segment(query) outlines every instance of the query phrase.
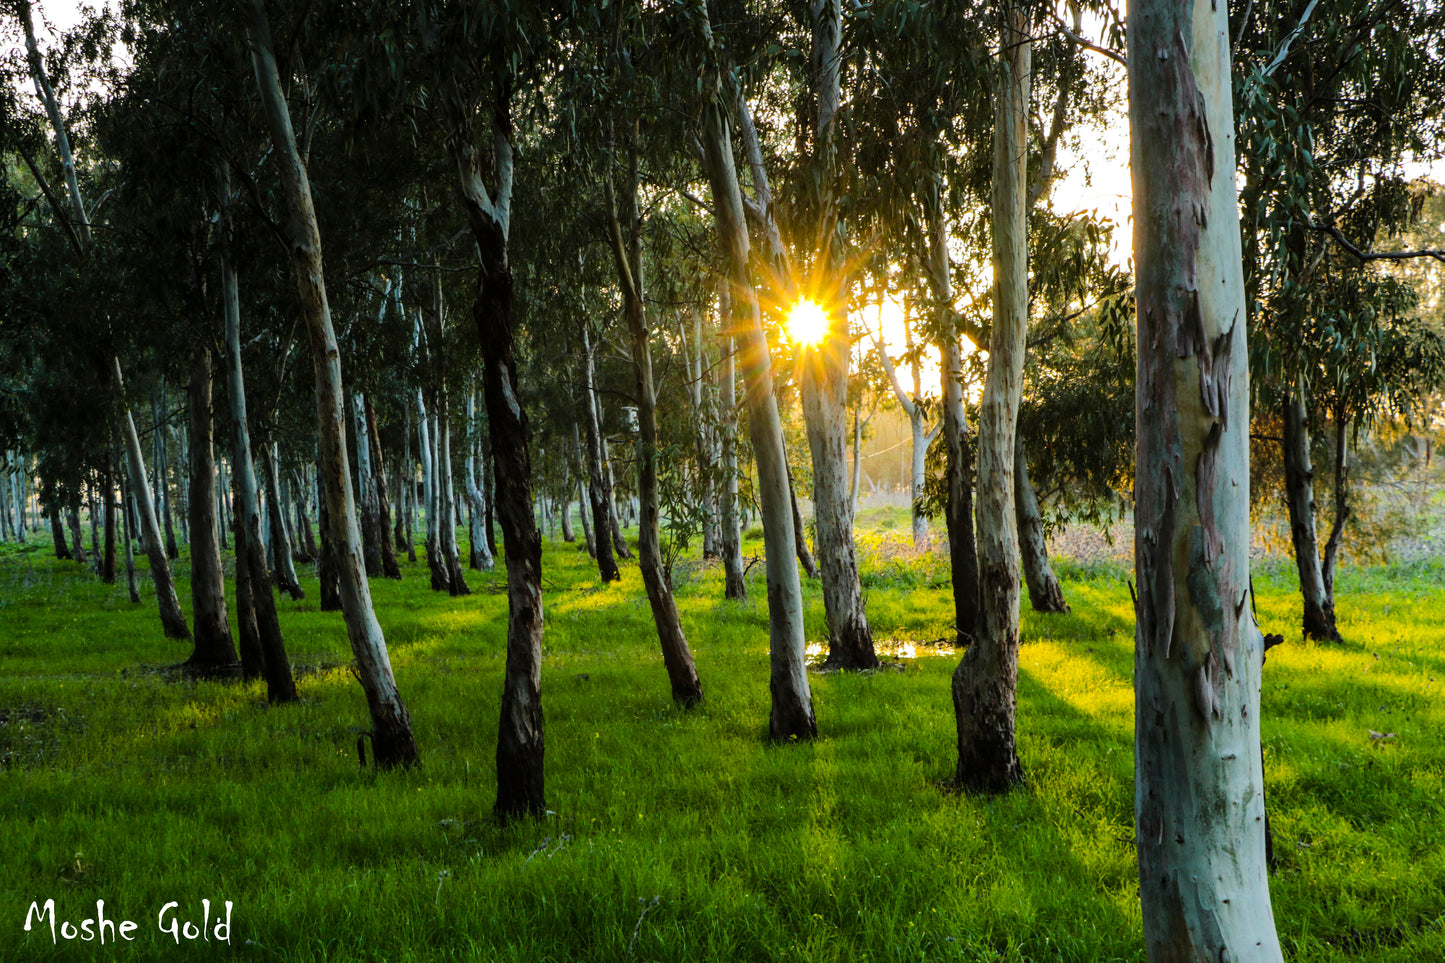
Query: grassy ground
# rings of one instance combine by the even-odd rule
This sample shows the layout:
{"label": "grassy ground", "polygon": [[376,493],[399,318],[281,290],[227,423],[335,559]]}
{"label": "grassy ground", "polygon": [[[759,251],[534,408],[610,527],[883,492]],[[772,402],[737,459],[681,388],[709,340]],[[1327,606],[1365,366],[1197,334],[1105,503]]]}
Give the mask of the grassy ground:
{"label": "grassy ground", "polygon": [[[173,681],[162,669],[189,651],[162,638],[149,592],[140,607],[37,546],[0,558],[0,960],[235,956],[254,960],[1143,960],[1132,833],[1132,619],[1122,570],[1061,566],[1072,615],[1024,617],[1018,720],[1028,785],[1002,799],[958,798],[937,788],[954,763],[948,680],[957,656],[926,644],[946,637],[950,608],[945,561],[904,547],[907,525],[891,512],[861,535],[870,620],[878,638],[914,644],[896,664],[872,674],[813,676],[820,740],[775,748],[764,741],[767,704],[766,616],[761,564],[749,572],[750,602],[723,602],[719,569],[685,562],[678,569],[680,604],[708,700],[690,714],[672,707],[635,565],[617,586],[601,587],[585,553],[549,543],[545,560],[548,819],[498,830],[489,819],[505,625],[502,574],[468,574],[475,594],[456,600],[429,592],[423,567],[408,566],[405,581],[372,583],[401,690],[411,708],[424,761],[416,772],[384,774],[358,768],[355,745],[366,718],[339,615],[318,612],[314,578],[302,603],[280,603],[287,644],[300,673],[301,705],[268,709],[262,687]],[[1288,959],[1304,961],[1430,961],[1445,959],[1445,621],[1445,575],[1438,566],[1343,573],[1340,586],[1342,648],[1300,642],[1298,600],[1287,568],[1266,566],[1256,577],[1261,623],[1290,637],[1265,667],[1264,745],[1279,864],[1272,897]],[[138,922],[134,943],[102,948],[22,930],[28,904],[47,899],[77,924],[104,898],[107,916]],[[157,928],[161,906],[177,900],[180,919],[201,922],[201,899],[234,901],[231,945],[177,942]],[[809,640],[824,636],[820,589],[807,585]]]}

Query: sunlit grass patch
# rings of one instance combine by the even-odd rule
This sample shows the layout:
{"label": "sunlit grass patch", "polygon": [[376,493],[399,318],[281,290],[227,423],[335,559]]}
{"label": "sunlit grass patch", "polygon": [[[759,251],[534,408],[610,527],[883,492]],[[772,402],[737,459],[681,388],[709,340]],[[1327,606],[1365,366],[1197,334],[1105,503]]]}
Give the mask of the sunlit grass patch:
{"label": "sunlit grass patch", "polygon": [[[153,915],[166,901],[234,900],[236,954],[271,960],[991,960],[1143,960],[1133,842],[1133,620],[1126,571],[1116,565],[1060,566],[1070,614],[1023,613],[1017,721],[1026,784],[1002,799],[980,799],[942,791],[956,759],[949,680],[959,654],[925,644],[949,638],[952,609],[946,557],[912,548],[907,509],[891,510],[892,528],[859,538],[875,637],[913,647],[888,651],[898,666],[873,673],[810,675],[821,737],[813,744],[773,747],[766,742],[768,624],[761,563],[750,570],[747,602],[724,601],[720,567],[700,563],[678,580],[678,603],[707,698],[692,712],[673,706],[636,564],[623,562],[621,583],[600,585],[594,563],[573,545],[546,545],[544,690],[550,816],[500,829],[490,818],[507,613],[503,571],[466,574],[474,594],[459,599],[430,591],[424,564],[405,565],[404,582],[374,581],[373,593],[424,760],[418,771],[384,774],[358,766],[357,745],[368,725],[340,614],[319,612],[315,579],[303,571],[306,601],[278,603],[299,680],[300,704],[268,708],[263,685],[183,681],[163,670],[188,656],[190,647],[161,638],[151,596],[140,604],[42,552],[0,557],[0,760],[0,828],[8,872],[0,889],[13,924],[0,940],[0,959],[109,959],[112,947],[54,946],[13,922],[33,900],[52,896],[75,919],[99,897],[143,926],[127,959],[175,959],[178,949],[155,934]],[[1438,694],[1445,677],[1444,591],[1437,566],[1341,575],[1342,647],[1301,641],[1291,571],[1275,566],[1256,575],[1260,623],[1287,636],[1264,667],[1264,754],[1278,867],[1272,881],[1274,908],[1291,960],[1435,962],[1445,958],[1445,712]],[[808,641],[825,639],[820,589],[805,584]]]}

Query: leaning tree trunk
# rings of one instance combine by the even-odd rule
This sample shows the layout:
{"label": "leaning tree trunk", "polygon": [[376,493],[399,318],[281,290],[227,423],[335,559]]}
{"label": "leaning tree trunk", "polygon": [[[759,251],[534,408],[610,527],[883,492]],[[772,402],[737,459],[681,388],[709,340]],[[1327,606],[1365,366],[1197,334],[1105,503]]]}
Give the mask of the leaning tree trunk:
{"label": "leaning tree trunk", "polygon": [[809,578],[817,580],[820,574],[807,542],[805,525],[801,512],[790,464],[786,464],[786,473],[795,544],[794,549],[798,561]]}
{"label": "leaning tree trunk", "polygon": [[585,322],[582,328],[583,356],[581,366],[581,399],[586,437],[587,464],[589,477],[588,497],[596,540],[595,556],[601,581],[605,583],[620,580],[620,573],[614,556],[610,524],[610,508],[612,496],[608,475],[604,470],[601,442],[601,430],[595,393],[595,373],[593,347]]}
{"label": "leaning tree trunk", "polygon": [[188,509],[190,517],[191,580],[195,645],[187,665],[203,673],[231,672],[238,661],[228,622],[217,524],[213,433],[211,352],[205,346],[195,346],[193,355],[188,394],[190,424]]}
{"label": "leaning tree trunk", "polygon": [[276,153],[289,216],[292,261],[310,341],[314,370],[325,490],[341,582],[342,604],[355,663],[354,670],[366,695],[372,727],[371,736],[376,764],[382,768],[416,763],[418,756],[409,715],[397,691],[382,631],[375,615],[363,563],[346,447],[344,399],[339,350],[331,322],[324,281],[321,240],[305,164],[298,150],[271,43],[262,0],[251,0],[249,37],[255,73]]}
{"label": "leaning tree trunk", "polygon": [[121,409],[132,489],[138,502],[143,540],[149,558],[151,575],[155,585],[163,630],[168,638],[189,640],[191,635],[177,597],[161,537],[145,469],[139,437],[129,407],[125,404],[123,380],[118,358],[112,358],[111,376],[118,404]]}
{"label": "leaning tree trunk", "polygon": [[1014,470],[1015,480],[1015,511],[1018,530],[1022,567],[1032,608],[1040,612],[1064,613],[1070,610],[1064,598],[1060,584],[1051,567],[1043,529],[1043,523],[1036,493],[1028,474],[1024,447],[1021,440],[1016,437]]}
{"label": "leaning tree trunk", "polygon": [[705,57],[703,90],[702,145],[719,234],[725,251],[731,315],[726,331],[740,339],[746,403],[758,474],[758,490],[766,548],[770,649],[770,737],[774,740],[811,739],[818,733],[807,674],[801,586],[798,573],[788,468],[767,343],[749,270],[749,239],[733,151],[719,51],[715,48],[705,2],[693,0],[695,19]]}
{"label": "leaning tree trunk", "polygon": [[1311,441],[1302,389],[1287,392],[1283,408],[1283,439],[1286,494],[1292,541],[1303,602],[1303,629],[1305,636],[1324,641],[1340,641],[1336,623],[1332,594],[1327,592],[1317,539],[1314,490],[1314,476],[1310,448]]}
{"label": "leaning tree trunk", "polygon": [[618,199],[610,179],[606,185],[611,241],[623,297],[623,314],[629,329],[638,419],[637,452],[641,509],[639,521],[639,565],[655,623],[674,701],[688,708],[700,703],[704,694],[662,561],[659,533],[656,403],[649,339],[649,322],[646,314],[641,231],[642,223],[637,204],[637,132],[635,120],[629,131],[626,173]]}
{"label": "leaning tree trunk", "polygon": [[973,639],[978,627],[979,577],[973,506],[972,455],[963,396],[963,369],[960,336],[955,327],[950,265],[942,201],[941,175],[935,171],[926,182],[924,204],[928,236],[928,279],[935,303],[943,364],[942,428],[946,453],[947,493],[945,513],[956,627],[961,642]]}
{"label": "leaning tree trunk", "polygon": [[1260,744],[1262,637],[1249,605],[1249,377],[1235,164],[1227,10],[1212,0],[1138,0],[1129,11],[1129,76],[1137,319],[1135,554],[1137,573],[1135,807],[1143,928],[1150,962],[1233,960],[1270,963],[1283,959],[1271,911],[1265,856],[1263,788]]}
{"label": "leaning tree trunk", "polygon": [[995,283],[993,320],[984,393],[980,401],[977,522],[980,610],[974,639],[954,673],[952,689],[956,715],[958,746],[957,785],[964,790],[1002,792],[1023,779],[1014,734],[1019,636],[1019,556],[1014,511],[1014,452],[1028,319],[1026,196],[1027,126],[1031,55],[1028,15],[1024,7],[1010,4],[1001,11],[1006,55],[1000,57],[995,107],[992,224]]}
{"label": "leaning tree trunk", "polygon": [[250,441],[240,337],[240,307],[237,272],[230,253],[231,237],[229,167],[222,161],[220,184],[223,201],[221,253],[220,257],[221,295],[227,350],[227,391],[230,401],[235,528],[234,537],[237,574],[238,613],[241,638],[240,656],[246,678],[260,675],[266,679],[269,701],[276,704],[296,701],[296,691],[282,635],[261,540],[260,497]]}

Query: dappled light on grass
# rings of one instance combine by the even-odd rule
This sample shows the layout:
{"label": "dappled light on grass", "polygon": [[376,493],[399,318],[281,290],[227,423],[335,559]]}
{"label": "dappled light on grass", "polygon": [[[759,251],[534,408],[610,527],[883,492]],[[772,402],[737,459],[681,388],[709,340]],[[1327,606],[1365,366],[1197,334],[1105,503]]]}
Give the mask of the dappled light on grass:
{"label": "dappled light on grass", "polygon": [[[881,654],[904,670],[814,676],[820,740],[805,746],[767,744],[767,608],[761,584],[745,603],[722,603],[720,577],[705,567],[679,588],[679,604],[708,697],[692,712],[672,705],[640,577],[624,563],[622,583],[599,590],[586,553],[548,542],[544,665],[550,817],[499,829],[491,819],[498,695],[505,653],[506,595],[482,591],[462,600],[429,591],[424,564],[404,565],[405,582],[376,582],[378,613],[417,726],[422,768],[384,775],[357,765],[363,695],[345,666],[351,655],[340,615],[281,605],[281,618],[299,674],[300,705],[270,708],[261,685],[178,682],[138,667],[172,665],[185,657],[156,631],[153,607],[132,606],[69,565],[38,558],[0,559],[0,638],[0,707],[36,706],[45,714],[23,732],[0,732],[15,760],[0,785],[0,829],[15,854],[2,898],[21,905],[79,871],[56,901],[107,887],[137,912],[187,892],[237,900],[237,934],[279,959],[749,959],[1142,960],[1132,821],[1132,612],[1123,579],[1103,570],[1063,579],[1073,614],[1040,616],[1025,609],[1018,717],[1026,784],[1006,797],[983,800],[939,791],[954,762],[949,680],[958,655],[932,643],[945,638],[952,604],[941,555],[904,546],[905,528],[866,533],[869,613]],[[1272,882],[1282,930],[1301,960],[1435,961],[1445,957],[1445,934],[1418,926],[1445,906],[1445,746],[1441,686],[1445,631],[1427,617],[1445,602],[1439,582],[1410,578],[1340,600],[1368,629],[1341,648],[1289,640],[1264,666],[1264,734],[1270,810],[1282,866]],[[1260,619],[1290,624],[1292,583],[1258,578]],[[825,655],[821,594],[805,587],[808,633]],[[1405,925],[1383,948],[1343,942],[1352,933],[1390,933]],[[154,943],[134,958],[165,959]],[[1372,742],[1367,729],[1398,735]]]}

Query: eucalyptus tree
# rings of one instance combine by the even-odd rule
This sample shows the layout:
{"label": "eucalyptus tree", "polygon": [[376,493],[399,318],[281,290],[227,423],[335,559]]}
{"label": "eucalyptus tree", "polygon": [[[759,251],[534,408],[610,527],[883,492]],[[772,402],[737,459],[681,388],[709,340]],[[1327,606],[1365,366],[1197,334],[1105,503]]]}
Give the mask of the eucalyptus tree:
{"label": "eucalyptus tree", "polygon": [[1143,926],[1150,960],[1282,960],[1271,908],[1265,858],[1260,730],[1263,639],[1249,605],[1249,376],[1235,166],[1228,20],[1224,6],[1203,0],[1187,4],[1148,0],[1131,8],[1129,26],[1131,161],[1134,189],[1137,338],[1135,513],[1136,653],[1135,810]]}
{"label": "eucalyptus tree", "polygon": [[995,123],[993,133],[992,234],[995,281],[987,379],[980,402],[978,462],[977,532],[979,568],[979,615],[973,640],[954,674],[952,685],[959,753],[955,779],[960,788],[998,792],[1023,779],[1014,737],[1019,631],[1019,558],[1014,505],[1014,452],[1028,321],[1027,220],[1027,125],[1031,70],[1030,12],[1021,4],[1008,4],[1000,9],[999,52],[993,91]]}
{"label": "eucalyptus tree", "polygon": [[647,36],[647,22],[619,7],[616,37],[604,57],[618,88],[613,94],[619,109],[605,120],[612,156],[603,177],[608,232],[623,302],[623,314],[629,334],[638,425],[636,450],[640,507],[639,526],[639,565],[656,626],[674,700],[689,708],[702,701],[702,688],[663,563],[659,526],[657,398],[650,344],[651,332],[644,267],[645,218],[639,204],[639,158],[642,123],[640,103],[657,98],[648,96],[649,78],[633,59],[652,61],[661,53],[660,38]]}
{"label": "eucalyptus tree", "polygon": [[[95,247],[91,229],[93,211],[87,208],[81,190],[67,121],[41,54],[35,32],[30,0],[14,0],[14,9],[24,36],[29,74],[50,123],[68,200],[68,209],[59,201],[54,191],[47,188],[45,192],[56,218],[66,225],[66,234],[73,246],[76,272],[82,275]],[[139,439],[125,395],[119,358],[113,355],[105,375],[111,384],[120,415],[127,452],[127,463],[140,512],[143,540],[148,554],[164,633],[171,638],[190,639],[190,632],[176,594],[152,501]],[[32,167],[32,173],[40,177],[39,167]],[[53,517],[53,527],[58,529],[58,522]]]}
{"label": "eucalyptus tree", "polygon": [[347,453],[340,364],[327,298],[322,261],[321,240],[305,162],[299,150],[274,51],[264,0],[252,0],[246,12],[246,28],[256,81],[279,169],[286,203],[291,258],[309,338],[315,376],[323,480],[339,572],[343,610],[359,679],[366,695],[372,723],[371,739],[378,766],[413,765],[418,759],[409,714],[397,691],[381,627],[376,618],[363,562]]}
{"label": "eucalyptus tree", "polygon": [[746,388],[745,399],[758,478],[758,492],[766,554],[770,640],[770,735],[773,740],[812,739],[817,731],[807,674],[801,590],[795,553],[795,536],[787,461],[774,386],[773,370],[759,310],[757,291],[750,273],[751,244],[732,143],[731,118],[736,114],[736,95],[729,89],[727,53],[716,38],[705,1],[693,0],[684,12],[694,41],[699,77],[700,108],[699,135],[721,245],[725,253],[730,310],[727,329],[738,341]]}
{"label": "eucalyptus tree", "polygon": [[[972,93],[988,89],[986,38],[992,35],[973,4],[919,6],[902,0],[874,3],[867,20],[859,20],[855,29],[868,32],[860,60],[853,120],[858,129],[856,169],[882,172],[859,185],[871,202],[858,208],[871,230],[906,252],[905,272],[925,281],[920,333],[938,348],[942,362],[940,430],[946,458],[944,511],[948,538],[955,625],[961,639],[973,638],[980,608],[973,497],[973,446],[965,410],[964,381],[968,370],[961,338],[981,344],[985,325],[979,315],[974,273],[966,264],[956,264],[950,250],[959,239],[967,241],[966,252],[978,247],[980,219],[964,215],[985,202],[989,177],[985,133],[992,126],[989,99]],[[960,292],[969,302],[959,309]]]}
{"label": "eucalyptus tree", "polygon": [[[457,169],[463,211],[477,248],[477,295],[472,309],[481,345],[483,383],[495,475],[495,510],[503,531],[509,610],[506,674],[504,680],[497,754],[498,794],[494,810],[499,819],[542,815],[545,810],[544,745],[540,676],[542,630],[541,545],[533,510],[529,421],[521,403],[515,342],[517,324],[509,243],[516,158],[512,112],[518,83],[532,79],[518,68],[535,66],[536,56],[527,39],[541,41],[548,33],[541,23],[514,21],[510,11],[492,18],[468,17],[456,4],[426,5],[418,11],[421,53],[432,68],[431,91],[439,105],[446,147]],[[483,116],[490,127],[491,157],[479,151],[476,127]],[[525,18],[538,12],[528,8],[514,15]]]}
{"label": "eucalyptus tree", "polygon": [[[1374,244],[1408,224],[1412,208],[1402,163],[1411,155],[1440,155],[1445,125],[1437,107],[1445,93],[1445,69],[1431,52],[1445,39],[1445,13],[1435,6],[1361,0],[1326,5],[1280,0],[1237,10],[1235,88],[1240,114],[1247,305],[1253,332],[1251,365],[1263,399],[1272,396],[1280,414],[1286,502],[1303,602],[1303,629],[1306,636],[1338,641],[1333,586],[1335,560],[1348,510],[1340,500],[1322,560],[1314,497],[1313,436],[1328,415],[1342,441],[1349,425],[1401,400],[1424,372],[1357,362],[1390,353],[1403,335],[1398,292],[1379,274]],[[1336,411],[1327,398],[1353,401]],[[1335,475],[1344,484],[1343,464],[1337,464]]]}

